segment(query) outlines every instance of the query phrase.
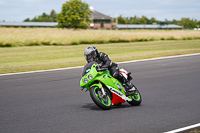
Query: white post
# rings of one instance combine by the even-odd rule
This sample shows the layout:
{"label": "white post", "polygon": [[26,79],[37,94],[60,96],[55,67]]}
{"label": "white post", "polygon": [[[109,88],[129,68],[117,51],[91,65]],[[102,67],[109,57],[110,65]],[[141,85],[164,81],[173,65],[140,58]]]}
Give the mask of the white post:
{"label": "white post", "polygon": [[116,31],[117,29],[118,20],[117,16],[118,16],[116,12]]}

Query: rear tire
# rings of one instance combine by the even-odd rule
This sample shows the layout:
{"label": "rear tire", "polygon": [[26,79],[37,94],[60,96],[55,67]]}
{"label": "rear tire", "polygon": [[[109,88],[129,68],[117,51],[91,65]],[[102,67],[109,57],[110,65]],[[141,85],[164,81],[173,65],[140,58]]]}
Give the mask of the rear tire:
{"label": "rear tire", "polygon": [[135,106],[139,106],[141,104],[142,100],[141,94],[140,93],[136,87],[135,86],[136,90],[136,95],[132,94],[128,97],[131,97],[132,101],[128,102],[130,105]]}
{"label": "rear tire", "polygon": [[102,93],[100,88],[96,86],[92,87],[90,89],[90,95],[95,104],[100,108],[104,110],[108,110],[111,109],[112,103],[109,95],[107,94],[105,98],[102,97]]}

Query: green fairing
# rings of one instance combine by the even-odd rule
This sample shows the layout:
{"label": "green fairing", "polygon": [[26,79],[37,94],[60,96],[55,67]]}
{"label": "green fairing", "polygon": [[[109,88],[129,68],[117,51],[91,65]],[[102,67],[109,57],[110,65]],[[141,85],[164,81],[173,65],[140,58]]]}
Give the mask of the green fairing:
{"label": "green fairing", "polygon": [[[81,81],[80,82],[80,86],[83,88],[87,88],[87,90],[91,90],[89,89],[94,86],[99,86],[97,87],[102,88],[102,85],[100,84],[102,83],[106,85],[113,87],[119,91],[124,94],[126,93],[123,91],[123,87],[119,81],[111,76],[109,70],[104,71],[100,72],[97,72],[96,70],[96,66],[99,64],[93,64],[90,71],[82,77]],[[121,86],[122,90],[120,90],[117,88],[116,88],[117,86],[118,83]],[[88,76],[91,75],[93,76],[92,80],[90,80],[89,81]],[[84,83],[84,79],[87,78],[88,82],[87,84]],[[96,81],[100,81],[102,82],[101,83],[97,83],[93,84],[92,83]]]}

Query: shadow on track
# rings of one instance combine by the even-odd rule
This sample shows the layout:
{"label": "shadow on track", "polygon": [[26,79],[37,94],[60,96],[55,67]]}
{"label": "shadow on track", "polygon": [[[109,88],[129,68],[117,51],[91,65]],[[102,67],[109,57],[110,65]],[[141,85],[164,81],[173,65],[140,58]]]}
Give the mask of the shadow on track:
{"label": "shadow on track", "polygon": [[[87,104],[82,106],[81,108],[87,108],[91,110],[103,111],[101,110],[103,109],[101,109],[94,103],[87,103]],[[113,109],[120,109],[125,108],[134,107],[128,104],[120,104],[118,105],[112,105],[111,111]]]}

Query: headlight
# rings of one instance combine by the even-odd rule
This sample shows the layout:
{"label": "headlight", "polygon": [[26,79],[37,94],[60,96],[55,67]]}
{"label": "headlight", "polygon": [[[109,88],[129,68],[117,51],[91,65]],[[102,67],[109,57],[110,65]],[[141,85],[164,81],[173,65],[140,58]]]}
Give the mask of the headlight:
{"label": "headlight", "polygon": [[92,80],[93,76],[91,75],[89,75],[88,78],[90,80]]}
{"label": "headlight", "polygon": [[88,83],[88,79],[86,77],[84,80],[85,85],[86,84]]}

